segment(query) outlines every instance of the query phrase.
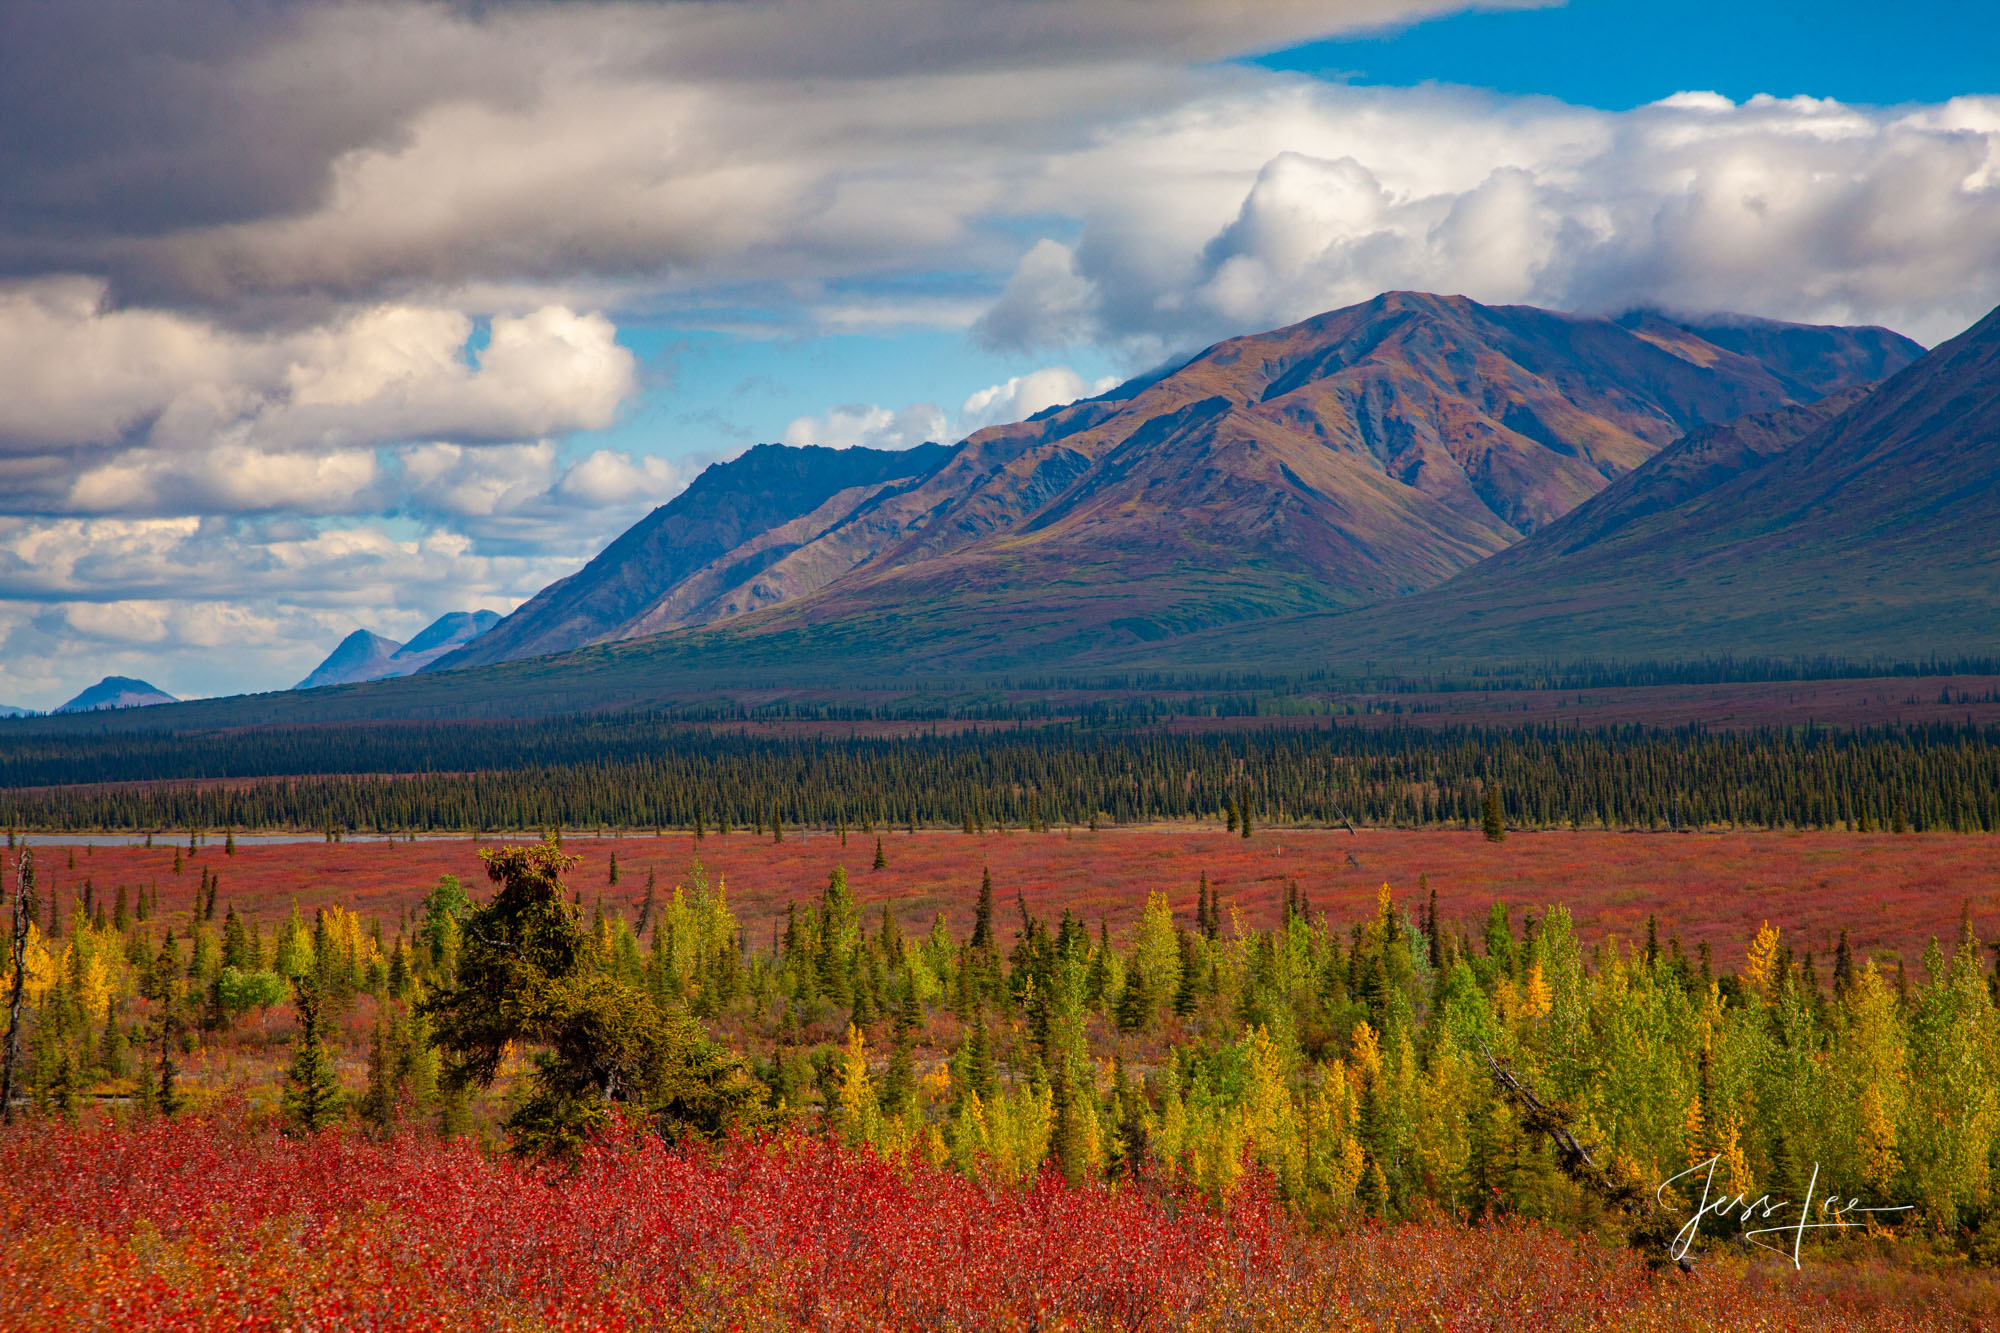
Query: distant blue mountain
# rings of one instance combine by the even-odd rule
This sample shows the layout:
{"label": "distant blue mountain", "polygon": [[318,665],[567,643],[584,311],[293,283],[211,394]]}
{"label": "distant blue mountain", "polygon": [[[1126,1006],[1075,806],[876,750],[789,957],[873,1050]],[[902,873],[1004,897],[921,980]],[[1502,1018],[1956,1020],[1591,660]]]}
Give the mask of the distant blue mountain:
{"label": "distant blue mountain", "polygon": [[403,645],[369,631],[357,629],[341,641],[323,662],[293,688],[302,689],[379,679],[391,674],[387,665]]}
{"label": "distant blue mountain", "polygon": [[312,673],[293,688],[300,690],[411,675],[436,659],[467,644],[500,621],[499,614],[489,610],[445,613],[404,644],[362,629],[347,636]]}
{"label": "distant blue mountain", "polygon": [[56,709],[55,713],[64,714],[137,707],[177,702],[175,697],[142,680],[119,676],[107,676]]}
{"label": "distant blue mountain", "polygon": [[[489,630],[501,617],[488,609],[472,612],[456,612],[444,614],[402,646],[400,655],[403,660],[394,674],[409,674],[445,652],[464,645]],[[424,660],[413,665],[407,665],[420,657]]]}

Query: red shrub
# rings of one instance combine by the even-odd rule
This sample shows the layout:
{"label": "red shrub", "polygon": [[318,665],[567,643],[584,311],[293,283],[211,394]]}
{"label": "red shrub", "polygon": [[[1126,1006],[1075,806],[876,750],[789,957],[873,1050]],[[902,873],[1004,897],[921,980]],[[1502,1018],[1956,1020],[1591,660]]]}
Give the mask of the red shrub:
{"label": "red shrub", "polygon": [[1937,1284],[1893,1298],[1848,1282],[1830,1294],[1813,1279],[1714,1271],[1693,1282],[1652,1277],[1632,1255],[1532,1225],[1468,1228],[1444,1221],[1309,1237],[1253,1190],[1222,1213],[1136,1190],[1071,1189],[1052,1177],[1022,1190],[991,1189],[942,1171],[904,1169],[809,1138],[740,1144],[718,1154],[647,1147],[600,1149],[571,1176],[547,1176],[459,1145],[327,1136],[299,1143],[227,1118],[155,1123],[133,1131],[34,1122],[0,1135],[0,1329],[1019,1329],[1606,1328],[1938,1329],[1980,1327],[1969,1300],[1944,1299]]}

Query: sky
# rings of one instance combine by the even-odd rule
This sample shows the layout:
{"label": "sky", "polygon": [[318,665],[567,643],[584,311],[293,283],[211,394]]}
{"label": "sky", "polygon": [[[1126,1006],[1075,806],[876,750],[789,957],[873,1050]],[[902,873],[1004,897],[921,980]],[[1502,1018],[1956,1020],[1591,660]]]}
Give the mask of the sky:
{"label": "sky", "polygon": [[108,24],[97,7],[0,2],[0,705],[50,708],[105,674],[137,675],[181,697],[287,688],[356,627],[404,639],[447,610],[516,607],[717,462],[759,442],[898,448],[964,434],[1090,393],[1215,341],[1408,287],[1599,314],[1642,305],[1819,322],[1880,323],[1934,344],[2000,303],[2000,18],[1991,4],[1604,0],[1471,7],[1448,0],[527,0],[375,4],[322,0],[142,0]]}

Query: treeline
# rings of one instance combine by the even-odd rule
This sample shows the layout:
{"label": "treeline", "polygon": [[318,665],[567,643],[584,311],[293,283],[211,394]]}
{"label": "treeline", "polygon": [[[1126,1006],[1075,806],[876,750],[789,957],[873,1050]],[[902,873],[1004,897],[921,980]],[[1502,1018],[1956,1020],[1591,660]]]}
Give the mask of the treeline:
{"label": "treeline", "polygon": [[[2000,826],[2000,738],[1991,730],[1941,724],[1863,733],[1806,729],[1713,735],[1696,730],[1330,728],[1214,736],[1042,729],[944,737],[779,740],[608,723],[602,729],[439,729],[435,765],[456,770],[386,777],[321,775],[251,783],[0,792],[0,826],[23,829],[283,828],[361,832],[619,827],[769,830],[775,826],[1029,828],[1224,818],[1232,806],[1249,813],[1254,825],[1474,826],[1492,790],[1510,827],[1696,828],[1718,826],[1989,832]],[[389,741],[338,732],[273,739],[274,747],[353,744],[366,757],[395,748]],[[253,752],[261,741],[231,738]]]}
{"label": "treeline", "polygon": [[[1592,1198],[1490,1077],[1497,1064],[1536,1091],[1599,1164],[1594,1175],[1644,1192],[1695,1169],[1667,1198],[1685,1217],[1711,1160],[1716,1193],[1858,1200],[1878,1223],[1933,1235],[1985,1263],[2000,1255],[2000,1025],[1985,948],[1966,922],[1949,954],[1933,944],[1918,969],[1885,971],[1847,947],[1800,956],[1768,926],[1729,960],[1658,937],[1586,947],[1561,908],[1521,916],[1496,903],[1481,921],[1444,921],[1422,891],[1351,923],[1331,920],[1294,888],[1278,928],[1250,930],[1203,883],[1191,920],[1155,893],[1129,936],[1072,917],[1040,918],[987,878],[969,934],[862,907],[844,870],[794,911],[768,949],[746,938],[719,883],[648,892],[635,917],[580,902],[559,880],[568,859],[545,847],[488,853],[502,887],[477,906],[448,878],[404,921],[367,923],[333,909],[265,935],[228,915],[123,920],[70,899],[54,936],[29,940],[29,1095],[65,1115],[96,1085],[131,1086],[146,1115],[179,1109],[178,1061],[251,1009],[302,996],[285,1113],[306,1129],[357,1117],[372,1127],[465,1128],[468,1088],[517,1082],[506,1127],[518,1150],[563,1154],[619,1107],[673,1135],[788,1122],[997,1180],[1022,1180],[1051,1165],[1075,1180],[1162,1176],[1222,1195],[1252,1163],[1309,1219],[1410,1216],[1429,1208],[1587,1220]],[[364,1089],[339,1086],[325,1017],[372,995]]]}
{"label": "treeline", "polygon": [[[1314,669],[1300,674],[1246,670],[1198,672],[1167,670],[1080,675],[1012,673],[981,684],[1007,691],[1224,695],[1251,693],[1282,696],[1304,693],[1420,693],[1507,690],[1556,690],[1737,683],[1770,683],[1879,678],[1907,678],[1955,675],[2000,676],[2000,658],[1975,655],[1913,659],[1858,659],[1826,655],[1782,657],[1728,655],[1673,661],[1597,661],[1444,666],[1431,670],[1372,671]],[[949,693],[952,682],[927,682],[927,688]],[[971,682],[960,682],[956,689],[973,688]]]}

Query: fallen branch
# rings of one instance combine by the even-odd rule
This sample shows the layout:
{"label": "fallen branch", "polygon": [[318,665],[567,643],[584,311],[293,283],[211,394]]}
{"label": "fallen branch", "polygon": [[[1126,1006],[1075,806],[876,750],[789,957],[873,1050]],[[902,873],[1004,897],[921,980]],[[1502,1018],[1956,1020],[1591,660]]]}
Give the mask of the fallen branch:
{"label": "fallen branch", "polygon": [[[1496,1087],[1515,1110],[1525,1130],[1549,1140],[1555,1151],[1559,1167],[1567,1177],[1632,1220],[1627,1242],[1642,1253],[1652,1265],[1663,1266],[1672,1252],[1668,1242],[1675,1230],[1654,1192],[1615,1165],[1603,1166],[1569,1127],[1567,1113],[1543,1101],[1527,1083],[1499,1063],[1482,1041],[1481,1049]],[[1692,1273],[1694,1266],[1692,1257],[1684,1253],[1672,1260],[1682,1272]]]}

